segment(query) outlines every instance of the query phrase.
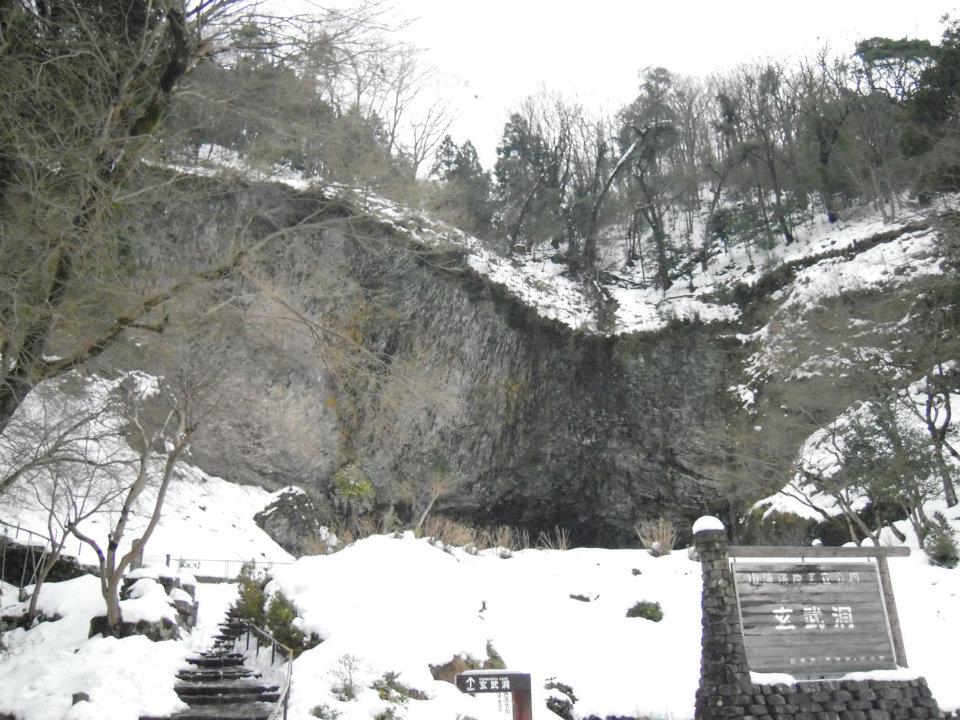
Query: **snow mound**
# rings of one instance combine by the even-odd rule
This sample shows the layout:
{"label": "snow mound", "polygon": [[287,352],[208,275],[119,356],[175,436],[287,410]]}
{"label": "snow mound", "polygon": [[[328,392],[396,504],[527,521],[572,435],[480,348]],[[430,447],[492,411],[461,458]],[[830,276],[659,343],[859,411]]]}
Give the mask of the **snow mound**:
{"label": "snow mound", "polygon": [[702,516],[696,520],[692,528],[692,532],[695,534],[706,531],[721,531],[725,530],[723,523],[717,518],[713,516]]}
{"label": "snow mound", "polygon": [[[399,672],[401,681],[427,694],[429,701],[409,701],[406,716],[420,720],[449,720],[460,715],[489,720],[499,717],[495,697],[466,697],[448,683],[434,680],[429,666],[445,664],[458,655],[486,660],[488,643],[513,671],[532,673],[535,708],[543,708],[547,695],[543,684],[552,677],[575,688],[578,715],[634,715],[638,709],[655,716],[691,717],[698,678],[700,639],[700,567],[681,553],[654,559],[642,550],[518,551],[506,560],[493,550],[473,555],[458,549],[443,550],[408,535],[400,538],[377,536],[362,540],[333,555],[302,558],[294,564],[277,568],[271,590],[280,589],[297,605],[304,630],[317,632],[325,641],[295,661],[291,718],[305,718],[312,707],[325,704],[343,712],[343,717],[367,717],[386,708],[370,684],[388,672]],[[341,703],[331,691],[347,655],[359,659],[362,690],[357,701]],[[626,617],[627,610],[640,600],[659,602],[665,615],[661,622]]]}

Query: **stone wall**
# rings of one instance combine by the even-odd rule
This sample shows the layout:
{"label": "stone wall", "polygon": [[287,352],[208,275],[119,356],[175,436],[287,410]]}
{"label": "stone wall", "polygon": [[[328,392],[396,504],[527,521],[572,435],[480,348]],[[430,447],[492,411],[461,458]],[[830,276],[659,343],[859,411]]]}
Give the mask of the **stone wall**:
{"label": "stone wall", "polygon": [[[8,539],[0,542],[0,552],[5,553],[5,559],[2,565],[2,580],[6,582],[19,587],[22,581],[29,584],[31,580],[36,565],[40,563],[42,548],[38,547],[32,549],[28,546]],[[91,572],[91,570],[79,564],[75,557],[69,556],[61,556],[51,570],[46,581],[57,582],[72,579]]]}
{"label": "stone wall", "polygon": [[727,538],[724,530],[702,530],[694,535],[703,574],[701,677],[696,699],[696,718],[703,720],[742,718],[765,720],[877,720],[939,719],[943,716],[924,679],[897,681],[878,681],[821,680],[791,684],[760,685],[752,683],[747,661],[732,575],[727,554]]}

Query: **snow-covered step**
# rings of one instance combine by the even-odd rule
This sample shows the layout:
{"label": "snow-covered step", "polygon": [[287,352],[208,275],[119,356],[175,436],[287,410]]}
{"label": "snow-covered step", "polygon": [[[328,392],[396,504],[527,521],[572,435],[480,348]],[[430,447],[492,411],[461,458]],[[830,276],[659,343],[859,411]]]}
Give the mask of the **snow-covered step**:
{"label": "snow-covered step", "polygon": [[220,706],[204,705],[192,707],[178,712],[171,716],[161,718],[157,717],[143,716],[139,720],[267,720],[274,707],[272,703],[257,702],[244,705],[236,705]]}
{"label": "snow-covered step", "polygon": [[225,657],[217,655],[214,655],[205,657],[201,656],[187,659],[187,663],[204,668],[215,668],[238,667],[243,666],[243,661],[242,657]]}
{"label": "snow-covered step", "polygon": [[[221,624],[221,634],[217,637],[213,648],[187,660],[191,667],[181,669],[176,675],[180,681],[174,687],[177,694],[189,707],[171,716],[177,720],[266,720],[281,697],[279,686],[259,682],[260,675],[244,665],[244,655],[235,650],[236,641],[246,626],[238,622],[232,609],[225,622]],[[154,720],[152,717],[139,720]]]}
{"label": "snow-covered step", "polygon": [[266,686],[250,680],[226,681],[221,681],[211,682],[188,682],[180,683],[175,686],[175,691],[186,702],[190,702],[189,698],[204,695],[219,695],[261,693],[273,693],[279,690],[278,686]]}
{"label": "snow-covered step", "polygon": [[280,697],[279,692],[248,692],[246,693],[231,693],[212,695],[200,695],[180,698],[189,704],[191,708],[201,706],[249,705],[261,702],[276,703]]}
{"label": "snow-covered step", "polygon": [[177,673],[177,678],[185,682],[214,682],[247,678],[255,678],[260,676],[249,669],[244,667],[239,668],[218,669],[198,670],[183,670]]}

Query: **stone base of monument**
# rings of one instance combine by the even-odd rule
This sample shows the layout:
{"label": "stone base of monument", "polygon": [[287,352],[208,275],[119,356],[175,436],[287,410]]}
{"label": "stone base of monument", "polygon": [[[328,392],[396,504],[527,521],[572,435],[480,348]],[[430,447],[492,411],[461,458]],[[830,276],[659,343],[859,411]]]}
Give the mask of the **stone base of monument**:
{"label": "stone base of monument", "polygon": [[840,680],[808,681],[793,685],[779,684],[775,685],[719,686],[702,693],[703,705],[698,704],[698,717],[745,718],[796,720],[897,720],[922,719],[939,720],[941,713],[925,681],[920,679],[897,681],[865,680],[860,681]]}

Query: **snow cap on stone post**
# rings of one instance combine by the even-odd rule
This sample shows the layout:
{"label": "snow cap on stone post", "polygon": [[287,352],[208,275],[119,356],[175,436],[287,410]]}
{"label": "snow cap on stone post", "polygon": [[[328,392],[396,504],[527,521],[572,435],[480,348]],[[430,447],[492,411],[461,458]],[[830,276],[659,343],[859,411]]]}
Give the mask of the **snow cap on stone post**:
{"label": "snow cap on stone post", "polygon": [[697,519],[693,525],[692,532],[695,535],[701,532],[710,531],[724,531],[725,528],[721,520],[713,516],[705,515]]}

